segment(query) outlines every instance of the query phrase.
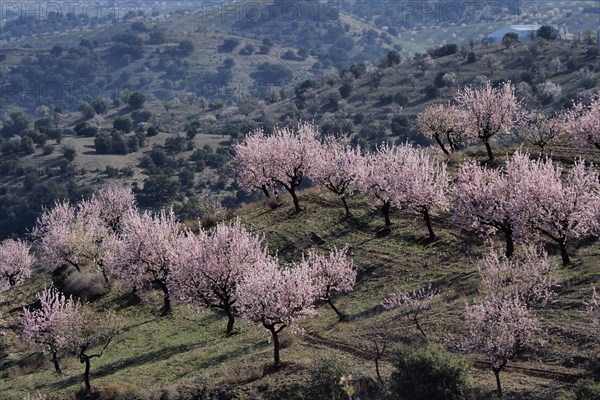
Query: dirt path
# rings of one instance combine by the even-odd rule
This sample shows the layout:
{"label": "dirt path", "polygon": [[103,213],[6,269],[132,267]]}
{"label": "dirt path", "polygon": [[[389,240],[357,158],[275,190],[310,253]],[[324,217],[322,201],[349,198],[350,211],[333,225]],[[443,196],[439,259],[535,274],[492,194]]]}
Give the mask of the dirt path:
{"label": "dirt path", "polygon": [[[578,371],[578,373],[561,371],[543,366],[538,367],[528,367],[508,364],[504,369],[504,373],[527,375],[552,381],[558,381],[566,383],[574,383],[579,379],[584,378],[583,371]],[[301,340],[313,346],[322,346],[342,351],[367,361],[374,361],[374,353],[356,347],[350,344],[326,338],[314,333],[305,332]],[[481,370],[490,370],[489,364],[482,357],[474,361],[474,367]],[[389,354],[385,354],[382,359],[384,362],[391,363],[393,362]]]}

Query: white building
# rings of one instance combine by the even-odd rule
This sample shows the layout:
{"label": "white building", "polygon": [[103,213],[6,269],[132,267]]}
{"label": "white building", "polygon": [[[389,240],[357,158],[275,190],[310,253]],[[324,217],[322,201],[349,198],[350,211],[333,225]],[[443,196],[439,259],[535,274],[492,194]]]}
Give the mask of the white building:
{"label": "white building", "polygon": [[502,42],[502,38],[508,33],[516,33],[520,42],[527,42],[531,41],[532,35],[543,25],[539,25],[513,25],[498,30],[491,33],[487,36],[489,40],[489,44],[499,44]]}

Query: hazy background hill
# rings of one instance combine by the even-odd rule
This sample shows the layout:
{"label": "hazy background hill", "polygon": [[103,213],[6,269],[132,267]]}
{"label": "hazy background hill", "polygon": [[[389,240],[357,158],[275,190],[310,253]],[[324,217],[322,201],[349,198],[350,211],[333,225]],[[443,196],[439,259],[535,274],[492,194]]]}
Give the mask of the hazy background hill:
{"label": "hazy background hill", "polygon": [[[173,206],[176,215],[191,226],[198,220],[209,223],[237,214],[251,230],[264,233],[272,251],[286,261],[297,260],[303,250],[349,244],[353,260],[360,266],[357,290],[338,301],[351,318],[341,324],[327,307],[319,307],[320,317],[304,321],[305,335],[286,333],[283,353],[288,365],[274,374],[266,368],[271,350],[261,330],[244,324],[232,338],[222,338],[222,320],[210,311],[195,313],[177,303],[174,316],[165,321],[156,316],[154,293],[135,305],[129,291],[118,288],[96,306],[116,306],[126,319],[126,334],[94,366],[93,379],[108,393],[131,390],[131,398],[175,399],[203,389],[214,398],[330,398],[328,385],[342,373],[356,373],[367,388],[375,382],[373,334],[390,334],[390,341],[420,343],[419,334],[404,314],[382,311],[382,298],[397,287],[419,288],[432,283],[444,293],[423,318],[424,330],[435,340],[460,329],[459,315],[477,293],[476,261],[488,248],[484,241],[454,229],[449,214],[434,219],[440,240],[427,242],[426,232],[409,214],[395,213],[393,234],[381,235],[379,216],[357,195],[349,200],[356,217],[346,220],[336,198],[304,185],[300,194],[305,212],[296,217],[286,196],[279,208],[239,189],[229,165],[233,144],[250,131],[314,121],[322,133],[346,133],[364,149],[373,149],[385,142],[430,144],[415,128],[415,117],[429,104],[449,101],[462,86],[511,81],[524,105],[549,113],[569,107],[573,99],[587,101],[598,88],[598,29],[600,10],[596,1],[515,2],[425,1],[420,2],[353,0],[327,3],[279,0],[250,2],[139,2],[132,8],[109,2],[100,4],[101,15],[91,9],[53,14],[50,9],[22,17],[22,9],[3,10],[0,42],[0,237],[26,237],[42,210],[61,198],[77,201],[102,185],[115,183],[133,188],[141,207],[152,209]],[[579,378],[597,376],[597,352],[590,340],[594,333],[587,323],[584,304],[599,273],[597,240],[574,241],[575,264],[559,271],[560,298],[541,312],[552,338],[543,346],[532,348],[505,372],[508,399],[551,399]],[[0,299],[0,305],[9,312],[0,362],[0,399],[15,399],[38,390],[68,399],[79,388],[80,366],[77,360],[66,361],[64,377],[56,377],[43,359],[24,346],[16,334],[22,306],[31,303],[48,278],[40,270],[33,280]],[[556,28],[557,37],[518,43],[498,43],[486,40],[492,32],[514,25],[538,24]],[[570,162],[577,156],[600,163],[598,151],[579,150],[567,139],[546,149],[559,162]],[[474,373],[478,398],[492,397],[493,376],[481,359],[474,357]],[[500,160],[522,143],[513,133],[494,145]],[[449,160],[451,171],[459,160],[482,159],[483,150],[470,146]],[[396,369],[390,353],[382,359],[382,370],[387,377]],[[552,257],[558,261],[557,249],[550,247]]]}
{"label": "hazy background hill", "polygon": [[[135,10],[104,3],[101,14],[85,11],[53,15],[50,9],[27,14],[24,9],[5,10],[0,57],[0,116],[3,122],[0,201],[3,205],[0,220],[1,235],[23,234],[39,214],[42,206],[50,206],[58,197],[76,199],[94,187],[114,180],[134,187],[147,206],[173,203],[183,218],[200,217],[198,202],[207,195],[229,208],[249,199],[236,185],[227,166],[231,143],[253,128],[295,124],[300,120],[317,122],[323,133],[348,133],[366,149],[387,140],[427,144],[414,125],[415,116],[430,102],[447,101],[462,85],[512,80],[526,104],[550,111],[568,106],[572,98],[587,98],[596,87],[598,50],[595,31],[588,29],[597,19],[591,2],[537,3],[535,9],[515,10],[512,2],[488,4],[469,14],[466,2],[421,2],[418,10],[400,2],[355,2],[331,3],[278,1],[245,3],[138,3]],[[566,40],[540,40],[507,46],[483,40],[490,33],[512,24],[542,23],[555,25]],[[454,3],[460,10],[460,22],[449,14]]]}

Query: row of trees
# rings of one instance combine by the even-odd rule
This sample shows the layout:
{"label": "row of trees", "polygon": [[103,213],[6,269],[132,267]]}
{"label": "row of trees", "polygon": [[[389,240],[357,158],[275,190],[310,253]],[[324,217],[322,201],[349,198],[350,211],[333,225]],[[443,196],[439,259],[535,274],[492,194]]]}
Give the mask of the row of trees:
{"label": "row of trees", "polygon": [[572,136],[578,146],[582,148],[590,146],[600,149],[600,97],[597,95],[587,102],[574,101],[570,110],[552,115],[547,115],[539,111],[524,109],[515,96],[515,89],[510,82],[494,88],[489,81],[484,87],[479,89],[467,87],[457,93],[452,103],[431,105],[418,115],[417,125],[421,133],[437,144],[447,156],[462,146],[472,143],[484,144],[490,161],[494,157],[491,146],[492,140],[512,131],[531,145],[539,147],[542,155],[548,143],[562,136]]}
{"label": "row of trees", "polygon": [[[43,262],[51,268],[73,269],[73,273],[93,273],[100,269],[109,288],[114,277],[137,293],[155,288],[163,292],[162,314],[172,313],[171,298],[196,306],[221,310],[228,318],[226,333],[231,335],[236,317],[259,323],[272,334],[275,366],[280,366],[278,334],[286,327],[293,326],[299,317],[312,313],[317,300],[326,301],[342,320],[345,315],[333,304],[332,293],[351,291],[357,278],[352,262],[347,259],[347,248],[335,249],[326,255],[311,250],[297,263],[280,267],[277,257],[269,254],[261,237],[246,230],[238,220],[230,224],[218,224],[211,232],[201,229],[197,235],[179,225],[172,212],[151,213],[138,211],[132,192],[124,189],[108,188],[96,193],[93,197],[74,204],[63,202],[44,212],[32,232],[38,243]],[[100,356],[118,330],[112,322],[95,331],[89,332],[98,317],[90,307],[51,288],[39,294],[42,309],[24,310],[23,337],[52,356],[56,371],[60,373],[59,354],[69,352],[77,355],[86,368],[84,378],[89,392],[89,360]],[[91,354],[90,349],[99,344],[104,346],[101,352]]]}
{"label": "row of trees", "polygon": [[[273,337],[275,365],[280,365],[278,334],[286,327],[294,326],[297,319],[314,312],[315,302],[319,299],[327,301],[342,320],[343,314],[332,304],[331,293],[352,290],[357,275],[347,257],[347,249],[335,250],[326,255],[311,251],[297,263],[281,269],[276,258],[269,255],[260,237],[250,233],[237,221],[230,225],[219,224],[210,232],[201,230],[197,235],[181,228],[171,213],[140,213],[129,190],[109,188],[75,205],[61,203],[44,213],[35,229],[43,259],[57,268],[66,263],[81,272],[102,268],[107,279],[114,276],[135,290],[145,290],[157,286],[164,290],[163,312],[170,312],[170,296],[196,306],[221,309],[228,317],[227,333],[231,333],[235,319],[239,316],[262,325]],[[523,257],[511,258],[492,251],[480,264],[483,298],[466,309],[467,331],[460,340],[462,350],[479,350],[489,357],[500,390],[500,372],[539,331],[539,323],[530,309],[530,305],[544,303],[552,294],[554,266],[548,261],[546,253],[534,246],[526,246]],[[23,337],[52,357],[56,370],[60,372],[59,355],[67,352],[76,355],[85,366],[84,381],[89,392],[90,359],[100,357],[118,331],[115,315],[108,313],[94,313],[89,304],[83,304],[50,288],[39,294],[40,308],[24,310]],[[430,287],[395,295],[386,300],[386,308],[408,307],[419,330],[425,334],[418,320],[418,314],[429,308],[438,292]],[[22,264],[21,283],[30,268],[29,246],[19,241],[7,241],[1,244],[2,260],[10,264],[20,260],[29,260],[28,265]],[[598,296],[594,293],[590,307],[590,315],[597,324]],[[20,251],[6,250],[12,247],[18,247]]]}
{"label": "row of trees", "polygon": [[466,331],[457,346],[464,351],[477,351],[486,355],[496,379],[498,395],[502,398],[502,388],[500,380],[500,373],[509,361],[514,360],[526,346],[533,344],[536,338],[541,332],[541,324],[532,307],[538,309],[555,294],[552,289],[555,283],[553,273],[556,268],[548,259],[545,252],[534,246],[527,246],[522,256],[517,259],[510,259],[493,251],[483,258],[478,267],[482,280],[480,291],[482,297],[479,301],[466,306],[465,315]]}
{"label": "row of trees", "polygon": [[[543,341],[544,330],[538,312],[556,293],[557,283],[556,276],[557,266],[549,260],[546,251],[535,245],[528,245],[518,256],[510,258],[493,249],[479,261],[477,267],[481,280],[479,287],[480,298],[466,305],[464,316],[464,328],[455,333],[447,334],[445,338],[456,349],[463,352],[477,352],[485,355],[495,376],[499,397],[502,397],[502,386],[500,380],[500,374],[508,362],[515,360],[525,350]],[[399,309],[402,315],[408,316],[426,340],[427,338],[420,316],[443,301],[444,293],[441,287],[434,287],[430,284],[419,289],[391,293],[381,303],[385,310]],[[599,309],[600,297],[593,288],[591,301],[587,307],[592,327],[596,327],[600,318]]]}
{"label": "row of trees", "polygon": [[456,178],[451,178],[447,171],[447,165],[425,149],[417,149],[407,145],[385,145],[374,152],[363,155],[359,149],[352,148],[345,138],[327,137],[322,142],[312,124],[301,124],[296,131],[286,128],[277,130],[269,137],[261,130],[253,132],[235,147],[235,168],[241,186],[247,190],[260,187],[268,197],[279,184],[291,193],[296,212],[301,211],[296,189],[306,177],[311,179],[318,185],[327,188],[340,197],[349,216],[350,211],[345,198],[351,191],[351,187],[358,189],[367,199],[370,205],[379,209],[384,217],[386,228],[391,227],[390,212],[392,208],[413,210],[423,216],[431,239],[435,239],[430,215],[452,209],[455,221],[464,226],[474,228],[484,234],[502,233],[505,237],[507,257],[513,256],[515,239],[525,242],[536,242],[542,237],[547,237],[559,245],[564,265],[570,262],[567,247],[568,238],[599,234],[600,186],[597,173],[582,160],[577,160],[569,171],[565,171],[549,158],[530,159],[529,155],[517,151],[502,168],[483,167],[473,162],[461,164]]}

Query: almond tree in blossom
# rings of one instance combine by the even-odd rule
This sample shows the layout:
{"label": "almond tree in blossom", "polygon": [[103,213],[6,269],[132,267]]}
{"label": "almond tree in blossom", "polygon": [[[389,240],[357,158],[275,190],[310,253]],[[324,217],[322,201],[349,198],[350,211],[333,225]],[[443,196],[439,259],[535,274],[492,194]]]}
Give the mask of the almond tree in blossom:
{"label": "almond tree in blossom", "polygon": [[219,223],[211,233],[201,230],[197,236],[189,233],[180,237],[177,246],[178,257],[169,279],[169,288],[176,298],[197,306],[221,309],[227,315],[228,319],[226,334],[230,335],[234,327],[236,306],[238,301],[236,288],[249,272],[253,270],[261,271],[264,266],[275,262],[268,252],[260,237],[248,232],[237,219],[233,224],[229,225]]}
{"label": "almond tree in blossom", "polygon": [[428,286],[409,292],[399,292],[390,294],[383,300],[382,305],[386,310],[391,310],[401,308],[405,310],[407,316],[412,319],[422,336],[426,339],[427,337],[419,321],[419,315],[430,309],[432,301],[439,293],[437,289],[432,289],[432,285],[430,283]]}
{"label": "almond tree in blossom", "polygon": [[84,364],[84,376],[85,392],[89,394],[91,390],[90,376],[91,364],[92,359],[101,357],[114,338],[119,334],[119,323],[114,313],[109,311],[105,311],[101,313],[96,313],[88,308],[84,308],[84,321],[83,328],[80,335],[77,339],[77,349],[76,353],[79,359],[81,364]]}
{"label": "almond tree in blossom", "polygon": [[533,246],[527,246],[523,257],[516,259],[510,259],[493,251],[482,260],[478,267],[483,280],[482,293],[486,297],[479,303],[466,307],[466,323],[467,331],[462,346],[464,350],[480,351],[487,355],[496,378],[498,394],[502,396],[500,373],[507,363],[515,358],[524,345],[528,344],[539,331],[539,324],[536,318],[527,307],[533,303],[543,303],[554,294],[551,289],[555,267],[548,261],[546,253]]}
{"label": "almond tree in blossom", "polygon": [[490,162],[494,158],[490,144],[493,138],[508,132],[515,124],[520,106],[516,98],[514,91],[514,87],[510,82],[503,84],[497,88],[493,88],[489,80],[484,87],[478,89],[470,87],[465,88],[455,95],[455,100],[459,108],[463,110],[464,114],[462,128],[467,137],[481,142],[485,145]]}
{"label": "almond tree in blossom", "polygon": [[417,126],[420,132],[428,138],[434,140],[440,147],[446,156],[448,156],[457,150],[457,146],[464,140],[462,129],[463,118],[466,118],[461,109],[453,106],[440,104],[435,104],[426,107],[417,117]]}
{"label": "almond tree in blossom", "polygon": [[448,209],[449,203],[448,196],[450,180],[447,171],[446,163],[437,161],[430,156],[426,151],[418,149],[412,149],[406,156],[401,175],[402,180],[401,189],[397,191],[395,198],[392,200],[392,204],[399,208],[408,208],[413,210],[422,215],[428,230],[430,239],[433,240],[436,236],[432,228],[431,219],[431,214],[440,211],[444,211]]}
{"label": "almond tree in blossom", "polygon": [[311,270],[315,285],[318,289],[320,299],[328,303],[337,315],[341,322],[347,317],[333,304],[332,295],[333,292],[348,292],[354,289],[357,274],[353,266],[352,261],[347,259],[348,247],[340,249],[335,248],[327,255],[320,254],[312,250],[303,258],[299,268],[305,267]]}
{"label": "almond tree in blossom", "polygon": [[600,150],[600,96],[595,95],[589,103],[578,102],[574,102],[573,106],[567,114],[566,123],[566,129],[575,136],[576,143],[581,147],[593,146]]}
{"label": "almond tree in blossom", "polygon": [[104,250],[103,243],[110,235],[118,234],[126,214],[137,209],[135,199],[130,189],[111,187],[101,189],[89,199],[80,201],[74,205],[67,202],[56,203],[54,208],[45,210],[33,230],[33,237],[37,239],[40,244],[43,261],[52,266],[58,267],[66,265],[70,265],[79,271],[86,267],[93,267],[101,270],[107,284],[109,281],[103,257]]}
{"label": "almond tree in blossom", "polygon": [[544,155],[545,147],[554,140],[560,135],[564,133],[565,123],[563,116],[557,115],[550,116],[538,111],[528,111],[522,113],[517,126],[517,135],[523,138],[530,144],[540,148],[540,155]]}
{"label": "almond tree in blossom", "polygon": [[482,293],[492,296],[502,292],[506,295],[518,296],[527,307],[533,304],[543,304],[555,294],[551,289],[555,282],[553,275],[556,270],[556,266],[548,260],[547,252],[535,245],[526,245],[523,254],[518,257],[509,258],[494,251],[487,254],[478,265],[479,272],[482,277]]}
{"label": "almond tree in blossom", "polygon": [[361,154],[360,149],[356,149],[352,148],[347,137],[341,137],[329,136],[326,139],[321,151],[313,158],[314,168],[313,179],[317,185],[322,186],[339,196],[344,206],[347,216],[350,217],[351,213],[347,203],[346,199],[350,185],[354,183],[357,177],[358,171],[364,162],[364,158]]}
{"label": "almond tree in blossom", "polygon": [[39,242],[43,262],[51,266],[58,267],[68,265],[72,266],[79,272],[90,263],[97,264],[101,250],[99,246],[106,234],[107,230],[97,212],[93,211],[88,207],[79,208],[79,205],[72,205],[67,202],[57,202],[53,208],[44,210],[32,232],[32,236]]}
{"label": "almond tree in blossom", "polygon": [[369,204],[374,207],[378,207],[383,215],[386,229],[389,230],[391,226],[390,215],[392,204],[402,191],[404,181],[403,168],[409,153],[414,150],[407,145],[399,146],[386,144],[375,152],[367,155],[364,164],[358,168],[357,184],[360,190],[365,196]]}
{"label": "almond tree in blossom", "polygon": [[564,266],[569,264],[570,260],[566,245],[570,237],[581,237],[585,235],[598,233],[598,210],[600,206],[600,184],[593,166],[586,167],[584,160],[577,160],[571,169],[566,173],[548,158],[535,160],[531,160],[526,156],[517,154],[507,164],[508,174],[518,177],[519,181],[515,189],[516,195],[515,210],[514,214],[519,216],[519,222],[523,230],[534,237],[541,236],[548,237],[559,245]]}
{"label": "almond tree in blossom", "polygon": [[235,156],[233,166],[239,184],[241,188],[248,192],[258,188],[262,191],[268,199],[271,195],[269,189],[274,185],[270,168],[271,150],[267,145],[268,138],[262,129],[250,133],[241,143],[237,143],[234,147]]}
{"label": "almond tree in blossom", "polygon": [[514,252],[514,236],[517,222],[512,214],[515,200],[513,189],[516,183],[513,179],[519,179],[513,175],[509,176],[504,170],[487,168],[480,166],[475,163],[465,163],[460,166],[457,180],[453,191],[455,199],[454,206],[454,213],[455,219],[465,226],[478,230],[486,235],[490,235],[496,232],[501,232],[504,236],[506,244],[506,256],[511,257]]}
{"label": "almond tree in blossom", "polygon": [[502,388],[500,378],[500,373],[507,363],[515,358],[523,346],[531,342],[540,328],[537,319],[532,316],[525,303],[517,296],[502,297],[496,296],[491,296],[474,305],[467,306],[465,323],[467,331],[461,347],[466,351],[476,351],[484,353],[489,361],[496,380],[498,395],[502,397]]}
{"label": "almond tree in blossom", "polygon": [[31,267],[33,260],[30,254],[30,247],[25,241],[8,239],[0,243],[0,292],[21,283],[31,276]]}
{"label": "almond tree in blossom", "polygon": [[297,319],[303,316],[310,314],[314,307],[314,303],[319,295],[320,290],[314,283],[311,268],[301,267],[280,271],[276,263],[272,262],[263,266],[261,270],[255,269],[249,272],[245,279],[238,285],[237,290],[238,306],[241,317],[260,324],[271,333],[274,350],[274,364],[276,368],[281,365],[280,354],[280,345],[278,335],[287,326],[294,327]]}
{"label": "almond tree in blossom", "polygon": [[237,171],[243,182],[243,187],[261,187],[270,182],[281,185],[289,192],[292,197],[296,213],[301,211],[297,196],[296,189],[302,182],[304,178],[312,176],[314,168],[313,162],[315,155],[321,148],[316,127],[307,123],[300,123],[296,129],[288,128],[277,128],[271,136],[267,136],[261,130],[250,133],[244,142],[237,146],[234,161]]}
{"label": "almond tree in blossom", "polygon": [[99,237],[96,241],[96,245],[94,261],[101,270],[106,283],[109,283],[108,274],[104,259],[104,247],[103,243],[110,235],[120,235],[125,219],[130,212],[137,212],[137,206],[136,201],[131,189],[110,186],[101,189],[97,192],[88,200],[83,200],[78,203],[79,214],[99,220],[101,225],[98,229],[103,232],[103,236]]}
{"label": "almond tree in blossom", "polygon": [[162,315],[171,313],[170,292],[168,282],[177,259],[179,239],[179,225],[172,210],[168,212],[163,211],[156,214],[145,212],[141,214],[137,212],[130,211],[123,225],[121,234],[117,237],[110,237],[105,246],[105,261],[109,271],[126,284],[136,289],[147,289],[151,286],[157,286],[163,293],[163,302]]}
{"label": "almond tree in blossom", "polygon": [[23,340],[31,343],[43,353],[51,355],[55,370],[58,374],[62,373],[58,358],[60,352],[72,352],[76,350],[79,337],[83,329],[83,322],[82,305],[71,297],[66,297],[55,288],[50,286],[36,296],[39,302],[39,308],[23,308],[22,335]]}
{"label": "almond tree in blossom", "polygon": [[114,186],[110,186],[101,189],[92,195],[92,199],[80,201],[80,208],[84,210],[84,215],[94,214],[98,215],[103,224],[114,234],[120,234],[124,220],[129,212],[137,210],[137,204],[133,193],[130,188],[125,188]]}

